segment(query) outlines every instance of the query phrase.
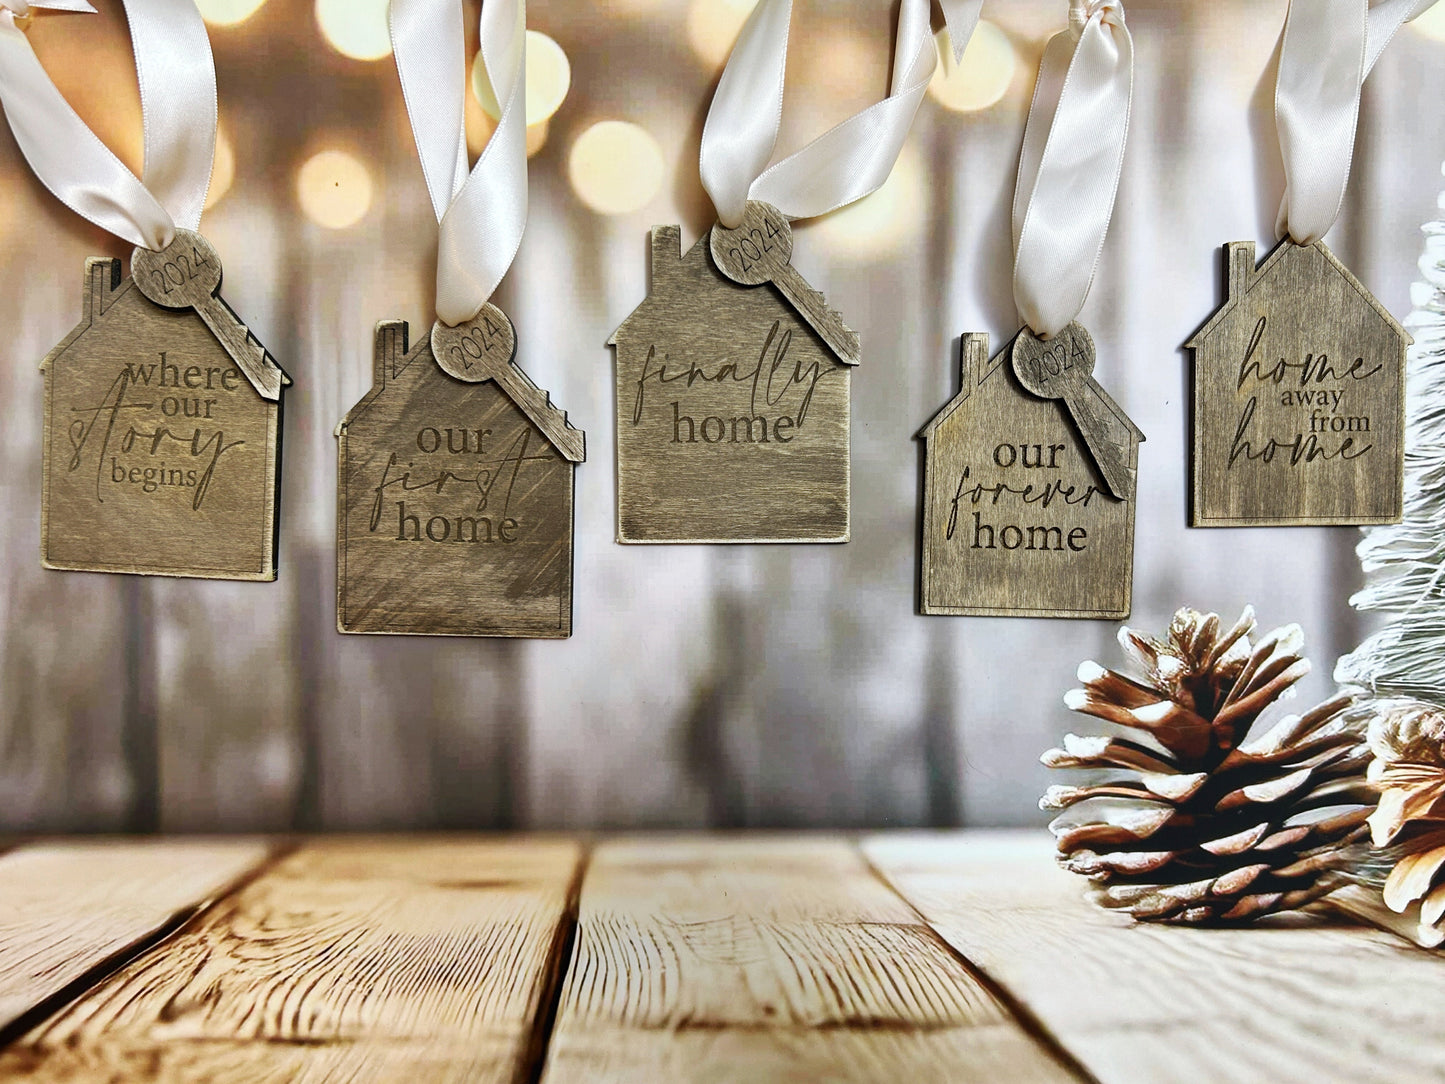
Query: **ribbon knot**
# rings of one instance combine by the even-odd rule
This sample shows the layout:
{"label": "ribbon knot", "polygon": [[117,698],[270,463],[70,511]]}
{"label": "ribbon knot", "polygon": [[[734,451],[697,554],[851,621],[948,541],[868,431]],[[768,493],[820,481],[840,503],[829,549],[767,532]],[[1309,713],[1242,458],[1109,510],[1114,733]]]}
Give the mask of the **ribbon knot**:
{"label": "ribbon knot", "polygon": [[1123,7],[1119,0],[1070,0],[1069,23],[1070,32],[1076,41],[1081,37],[1087,25],[1097,16],[1102,21],[1122,28],[1125,24],[1125,15]]}

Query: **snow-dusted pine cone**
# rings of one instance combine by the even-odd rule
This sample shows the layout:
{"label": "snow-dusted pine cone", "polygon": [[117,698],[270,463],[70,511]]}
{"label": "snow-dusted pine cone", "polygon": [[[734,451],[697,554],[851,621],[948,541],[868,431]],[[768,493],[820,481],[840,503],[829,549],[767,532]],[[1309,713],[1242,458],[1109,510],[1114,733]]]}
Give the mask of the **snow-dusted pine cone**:
{"label": "snow-dusted pine cone", "polygon": [[1249,737],[1258,717],[1309,671],[1297,624],[1278,629],[1251,643],[1255,617],[1248,607],[1234,627],[1222,632],[1219,616],[1181,608],[1162,642],[1123,628],[1119,640],[1143,673],[1133,679],[1088,661],[1077,674],[1084,687],[1066,695],[1067,707],[1129,729],[1129,736],[1068,736],[1042,759],[1051,768],[1098,770],[1091,786],[1051,786],[1040,805],[1064,811],[1052,822],[1062,866],[1094,880],[1096,901],[1141,919],[1185,922],[1236,921],[1301,906],[1354,879],[1352,871],[1368,850],[1366,821],[1377,800],[1364,775],[1370,756],[1362,722],[1347,713],[1351,698],[1339,696],[1299,716],[1285,716],[1257,737]]}
{"label": "snow-dusted pine cone", "polygon": [[1422,935],[1437,944],[1445,938],[1445,857],[1445,710],[1419,701],[1399,699],[1366,703],[1371,716],[1368,739],[1376,758],[1369,768],[1369,778],[1380,792],[1378,809],[1368,819],[1375,845],[1383,849],[1389,863],[1383,886],[1385,903],[1395,912],[1417,916]]}

